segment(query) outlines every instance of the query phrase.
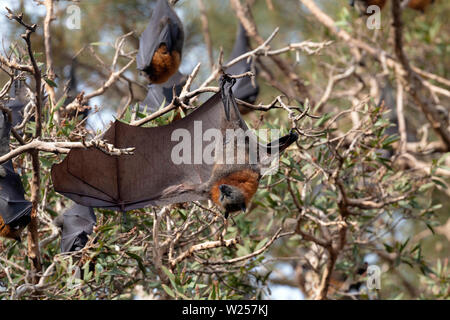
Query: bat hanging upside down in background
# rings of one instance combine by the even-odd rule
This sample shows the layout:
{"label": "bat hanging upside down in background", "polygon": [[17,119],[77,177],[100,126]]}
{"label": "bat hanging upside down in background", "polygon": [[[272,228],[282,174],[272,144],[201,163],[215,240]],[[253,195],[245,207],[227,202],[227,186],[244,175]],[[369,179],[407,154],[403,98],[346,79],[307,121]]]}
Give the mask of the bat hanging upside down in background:
{"label": "bat hanging upside down in background", "polygon": [[96,217],[93,209],[88,207],[83,206],[76,204],[74,204],[57,217],[54,221],[54,224],[62,230],[61,245],[61,252],[68,252],[81,250],[86,244],[88,240],[88,235],[92,234],[96,221]]}
{"label": "bat hanging upside down in background", "polygon": [[[233,87],[233,93],[236,98],[251,104],[255,102],[259,92],[259,85],[249,77],[237,78],[236,83]],[[238,31],[233,49],[230,56],[230,61],[251,50],[248,37],[245,28],[239,23]],[[253,57],[248,62],[246,58],[234,64],[225,70],[228,74],[235,75],[241,74],[252,70]],[[253,110],[239,105],[240,114],[245,114]]]}
{"label": "bat hanging upside down in background", "polygon": [[[24,195],[25,193],[20,176],[16,174],[11,159],[5,163],[0,165],[0,236],[3,237],[20,241],[20,235],[23,229],[29,224],[32,205],[29,201],[25,200]],[[6,112],[0,112],[0,156],[9,152],[10,131],[12,123],[10,115]],[[14,116],[14,109],[12,113]]]}
{"label": "bat hanging upside down in background", "polygon": [[381,11],[385,5],[387,1],[388,0],[350,0],[350,5],[356,9],[360,14],[370,15],[374,12],[367,12],[368,7],[374,5],[378,6]]}
{"label": "bat hanging upside down in background", "polygon": [[152,13],[149,23],[140,38],[139,51],[136,58],[137,64],[137,68],[143,72],[151,83],[160,84],[165,82],[173,75],[177,72],[180,64],[184,37],[183,27],[181,21],[166,0],[158,0],[155,8]]}
{"label": "bat hanging upside down in background", "polygon": [[430,4],[434,3],[434,0],[403,0],[402,5],[403,6],[407,6],[407,7],[421,12],[424,13],[427,8]]}
{"label": "bat hanging upside down in background", "polygon": [[[369,6],[376,5],[380,8],[381,11],[387,2],[387,0],[350,0],[350,5],[356,8],[359,13],[362,14],[370,15],[374,12],[367,12],[367,9]],[[401,0],[401,6],[420,11],[424,13],[428,6],[434,2],[434,0]]]}
{"label": "bat hanging upside down in background", "polygon": [[20,242],[21,238],[20,236],[24,228],[28,225],[31,220],[31,202],[25,200],[24,196],[25,192],[19,175],[14,172],[14,170],[11,160],[6,163],[1,165],[2,171],[2,175],[0,178],[0,236],[3,237],[16,240]]}
{"label": "bat hanging upside down in background", "polygon": [[[121,211],[125,211],[153,205],[161,205],[210,199],[224,209],[226,215],[231,212],[245,210],[256,190],[262,174],[262,169],[299,137],[293,132],[268,144],[261,144],[242,119],[232,92],[232,86],[236,80],[224,75],[220,82],[221,90],[187,116],[164,126],[147,128],[133,126],[117,121],[106,131],[103,137],[118,148],[135,147],[134,155],[110,156],[96,149],[73,149],[60,164],[53,165],[52,178],[55,190],[82,205],[92,207],[102,207]],[[234,150],[244,151],[238,156],[246,161],[235,161]],[[208,154],[212,156],[207,162],[202,157]],[[219,161],[229,158],[233,161]],[[226,134],[233,131],[233,135]]]}

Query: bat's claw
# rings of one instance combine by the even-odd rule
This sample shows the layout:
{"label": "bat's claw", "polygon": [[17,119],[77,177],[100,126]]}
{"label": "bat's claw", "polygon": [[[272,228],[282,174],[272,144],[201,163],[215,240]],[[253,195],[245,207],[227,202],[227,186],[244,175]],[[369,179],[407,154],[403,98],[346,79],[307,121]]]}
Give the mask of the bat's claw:
{"label": "bat's claw", "polygon": [[171,186],[163,190],[162,195],[164,197],[172,196],[172,195],[184,193],[189,191],[193,191],[194,189],[193,187],[187,186],[183,184],[181,184],[177,185]]}

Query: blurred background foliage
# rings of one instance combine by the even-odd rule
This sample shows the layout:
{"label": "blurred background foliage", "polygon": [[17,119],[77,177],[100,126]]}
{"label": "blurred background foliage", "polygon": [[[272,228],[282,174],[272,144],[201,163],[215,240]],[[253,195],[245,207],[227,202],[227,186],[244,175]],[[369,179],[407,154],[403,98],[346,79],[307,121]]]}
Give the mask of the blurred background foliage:
{"label": "blurred background foliage", "polygon": [[[329,174],[338,168],[348,195],[354,198],[406,195],[404,199],[377,209],[357,209],[349,219],[347,242],[334,267],[333,276],[354,284],[366,279],[355,272],[365,262],[378,265],[382,271],[381,290],[354,291],[329,289],[328,298],[448,298],[449,294],[450,202],[445,190],[448,179],[391,166],[381,150],[391,151],[399,136],[390,130],[389,113],[377,106],[381,92],[368,85],[375,80],[377,88],[384,88],[388,80],[395,91],[393,74],[378,76],[383,71],[380,64],[364,55],[354,75],[338,83],[334,89],[338,93],[350,92],[362,82],[366,86],[358,95],[370,97],[359,111],[366,134],[351,149],[345,144],[337,146],[328,142],[329,135],[305,136],[282,157],[279,173],[263,180],[248,214],[236,216],[228,228],[225,238],[240,237],[241,243],[234,247],[212,249],[199,253],[197,259],[189,258],[171,269],[165,256],[161,267],[155,266],[153,246],[155,208],[128,212],[126,222],[115,212],[96,210],[98,225],[85,251],[59,255],[59,237],[42,250],[44,269],[55,262],[54,272],[41,290],[19,294],[17,288],[27,282],[29,265],[25,245],[2,239],[0,243],[0,262],[10,273],[0,272],[0,298],[21,297],[78,299],[115,298],[178,298],[209,299],[312,298],[328,262],[326,251],[296,232],[292,225],[300,224],[303,231],[317,236],[338,235],[340,194]],[[127,49],[138,49],[139,36],[147,24],[153,1],[137,0],[92,0],[75,3],[81,10],[81,30],[70,30],[65,26],[69,1],[55,1],[55,19],[51,26],[54,67],[57,96],[61,97],[76,55],[75,71],[78,92],[95,90],[109,74],[87,50],[79,51],[90,44],[100,59],[109,65],[115,52],[111,45],[118,36],[135,31],[127,43]],[[403,12],[405,50],[413,66],[449,79],[450,2],[439,0],[423,14],[410,10]],[[252,1],[252,11],[259,33],[266,39],[277,26],[281,30],[271,44],[272,49],[282,47],[291,42],[337,40],[298,1],[256,0]],[[331,73],[343,72],[351,59],[348,44],[337,41],[317,55],[301,55],[297,64],[294,53],[283,54],[317,101],[326,88]],[[174,247],[176,253],[190,243],[216,239],[224,226],[216,214],[196,205],[175,206],[161,221],[161,242],[170,237],[171,231],[188,225],[182,239],[184,247]],[[381,30],[367,30],[364,20],[344,1],[325,1],[315,1],[338,25],[354,37],[393,53],[393,43],[390,8],[382,10]],[[184,25],[185,41],[181,71],[189,74],[199,61],[202,65],[193,87],[202,82],[211,72],[202,32],[198,4],[196,0],[180,0],[175,7]],[[205,1],[215,60],[222,47],[226,61],[231,51],[239,23],[228,1]],[[342,117],[333,128],[326,128],[333,116],[352,107],[352,98],[336,93],[321,109],[312,111],[321,119],[304,118],[298,124],[299,128],[330,134],[335,130],[346,133],[352,126],[351,117]],[[31,0],[0,0],[1,6],[24,13],[24,20],[40,25],[32,40],[38,61],[45,63],[43,33],[44,7]],[[53,218],[70,203],[51,189],[50,167],[65,157],[41,152],[43,212]],[[91,100],[92,114],[98,106],[104,114],[115,114],[126,101],[127,87],[118,81],[102,95]],[[14,49],[24,56],[23,29],[2,15],[0,29],[3,51]],[[244,118],[254,127],[281,127],[285,132],[290,125],[286,111],[275,109],[266,113],[254,112]],[[420,128],[428,121],[410,98],[405,98],[405,111],[409,137],[414,141],[420,139]],[[257,255],[241,263],[216,266],[201,263],[216,258],[225,260],[247,255],[263,247],[282,225],[291,233],[277,239],[263,255]],[[135,96],[131,106],[145,98],[145,81],[133,64],[124,75],[142,85],[133,84]],[[258,101],[267,104],[281,93],[259,77],[261,89]],[[23,155],[15,159],[16,167],[20,167],[25,188],[29,190],[31,165]],[[446,154],[423,155],[432,166],[446,169]],[[59,133],[60,137],[69,137],[79,119],[65,122]],[[281,84],[289,81],[269,60],[267,64]],[[305,214],[318,218],[325,213],[328,225],[324,226]],[[43,224],[39,235],[44,239],[52,231]],[[164,124],[174,116],[170,114],[154,123]],[[446,97],[441,103],[448,112],[449,102]],[[0,72],[0,84],[8,79]],[[429,129],[430,142],[437,138]],[[342,162],[335,153],[347,155]],[[119,59],[119,66],[124,66],[128,61]]]}

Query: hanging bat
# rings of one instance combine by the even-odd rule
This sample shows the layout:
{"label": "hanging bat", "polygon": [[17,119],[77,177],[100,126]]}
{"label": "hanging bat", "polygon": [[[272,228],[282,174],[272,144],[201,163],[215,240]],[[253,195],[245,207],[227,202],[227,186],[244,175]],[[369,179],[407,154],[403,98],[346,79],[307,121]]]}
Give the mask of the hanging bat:
{"label": "hanging bat", "polygon": [[368,268],[368,263],[365,261],[363,265],[358,266],[358,268],[349,274],[346,274],[340,271],[333,271],[330,278],[330,283],[329,294],[332,295],[338,291],[345,292],[353,292],[358,293],[361,287],[364,283],[361,278],[365,275]]}
{"label": "hanging bat", "polygon": [[75,204],[66,210],[53,221],[55,225],[62,229],[61,248],[61,252],[79,251],[85,246],[88,240],[88,235],[92,234],[96,221],[96,217],[92,208],[83,206],[78,204]]}
{"label": "hanging bat", "polygon": [[[233,93],[236,98],[252,104],[255,102],[259,92],[259,86],[255,81],[254,85],[250,77],[244,77],[236,80],[236,83],[233,87]],[[249,44],[249,40],[245,29],[240,23],[238,32],[234,46],[230,57],[230,61],[243,54],[251,50]],[[241,74],[246,72],[251,71],[252,60],[248,61],[245,59],[238,62],[226,69],[226,73],[234,75]],[[240,106],[240,112],[244,115],[252,110],[243,106]]]}
{"label": "hanging bat", "polygon": [[24,191],[20,176],[16,174],[10,160],[1,166],[4,171],[5,176],[0,177],[0,236],[21,241],[20,235],[23,229],[28,225],[31,220],[31,202],[24,199]]}
{"label": "hanging bat", "polygon": [[148,109],[152,112],[156,111],[161,107],[168,105],[173,99],[173,88],[175,88],[175,94],[179,95],[188,77],[177,71],[168,81],[162,84],[149,84],[148,89],[147,96],[141,104],[141,109],[144,109],[146,105]]}
{"label": "hanging bat", "polygon": [[378,106],[384,105],[385,109],[390,111],[388,115],[388,120],[395,125],[390,127],[386,128],[385,133],[387,135],[391,135],[398,134],[398,123],[396,103],[395,95],[395,91],[390,82],[388,78],[386,77],[381,85],[381,92],[378,104]]}
{"label": "hanging bat", "polygon": [[[24,198],[25,192],[19,175],[15,173],[11,159],[5,163],[0,165],[0,236],[20,241],[20,235],[23,229],[27,226],[31,219],[30,217],[32,204]],[[0,155],[5,155],[9,150],[9,138],[11,126],[11,121],[6,113],[0,113]]]}
{"label": "hanging bat", "polygon": [[381,11],[385,5],[387,1],[388,0],[350,0],[350,5],[356,9],[359,13],[360,14],[370,15],[373,13],[368,13],[367,10],[368,7],[374,5],[378,6]]}
{"label": "hanging bat", "polygon": [[[118,148],[135,146],[134,155],[111,156],[95,149],[84,149],[71,150],[65,159],[52,167],[52,178],[55,190],[84,206],[100,207],[124,211],[155,205],[166,205],[176,203],[210,199],[224,209],[226,214],[246,208],[258,185],[263,168],[299,137],[293,132],[266,145],[260,144],[242,119],[231,90],[234,79],[224,76],[221,81],[221,92],[216,94],[187,116],[164,126],[156,127],[136,127],[117,121],[106,131],[103,137]],[[235,150],[245,150],[238,156],[252,160],[244,163],[236,161],[226,161]],[[226,131],[237,132],[236,136],[227,136]],[[250,146],[256,146],[260,153],[255,155],[255,149]],[[242,142],[242,135],[246,135],[246,139]]]}
{"label": "hanging bat", "polygon": [[421,12],[424,13],[427,8],[430,4],[434,3],[434,0],[404,0],[402,4],[402,6],[407,6],[407,7]]}
{"label": "hanging bat", "polygon": [[23,111],[25,104],[25,87],[23,81],[16,79],[13,83],[10,89],[9,94],[10,100],[4,104],[6,107],[11,110],[12,118],[11,122],[13,127],[21,123],[23,119]]}
{"label": "hanging bat", "polygon": [[158,0],[155,8],[152,13],[149,23],[140,38],[139,49],[136,59],[137,63],[137,68],[143,72],[151,83],[161,84],[165,82],[177,71],[181,61],[182,50],[184,39],[184,35],[182,23],[174,11],[169,5],[167,0]]}
{"label": "hanging bat", "polygon": [[[73,101],[79,95],[78,87],[77,72],[78,66],[77,58],[73,58],[69,67],[68,77],[67,75],[68,80],[64,89],[64,93],[66,94],[66,98],[64,102],[63,109]],[[85,106],[82,110],[78,109],[68,111],[67,118],[73,118],[78,115],[81,119],[85,119],[88,115],[91,107]]]}

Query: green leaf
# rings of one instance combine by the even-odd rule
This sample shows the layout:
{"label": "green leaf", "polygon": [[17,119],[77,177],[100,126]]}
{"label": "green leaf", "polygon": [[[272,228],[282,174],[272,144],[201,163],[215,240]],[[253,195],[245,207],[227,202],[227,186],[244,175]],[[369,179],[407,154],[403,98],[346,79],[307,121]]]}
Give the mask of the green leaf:
{"label": "green leaf", "polygon": [[438,179],[432,179],[433,182],[438,185],[445,189],[447,189],[447,188],[446,184],[441,181]]}
{"label": "green leaf", "polygon": [[176,298],[176,296],[172,289],[167,286],[168,285],[162,284],[162,287],[166,293],[170,296],[174,298]]}
{"label": "green leaf", "polygon": [[444,164],[446,159],[450,154],[450,152],[446,152],[448,153],[445,153],[438,159],[437,164],[439,166]]}
{"label": "green leaf", "polygon": [[314,127],[319,127],[323,125],[327,120],[331,118],[331,113],[327,113],[325,114],[319,119],[318,119],[314,125]]}
{"label": "green leaf", "polygon": [[44,77],[44,80],[50,87],[57,88],[57,84],[55,82],[48,78]]}
{"label": "green leaf", "polygon": [[385,248],[388,253],[392,253],[394,251],[393,247],[385,243],[383,244]]}
{"label": "green leaf", "polygon": [[431,231],[434,236],[435,234],[435,233],[434,229],[431,225],[430,223],[426,222],[426,224],[427,228]]}
{"label": "green leaf", "polygon": [[64,96],[60,98],[56,105],[54,109],[54,111],[59,110],[64,104],[66,100],[67,96],[65,94]]}
{"label": "green leaf", "polygon": [[400,246],[400,253],[402,252],[407,245],[410,239],[409,236],[406,241],[402,244]]}
{"label": "green leaf", "polygon": [[400,138],[398,135],[391,135],[393,136],[389,136],[382,144],[382,147],[385,148],[395,142],[401,139]]}
{"label": "green leaf", "polygon": [[254,251],[256,251],[260,249],[267,243],[268,239],[269,238],[265,238],[259,242],[255,248]]}
{"label": "green leaf", "polygon": [[143,264],[142,258],[137,255],[131,252],[127,251],[126,250],[126,254],[130,257],[136,260],[138,264],[139,269],[142,271],[145,276],[146,274],[146,270],[144,265]]}
{"label": "green leaf", "polygon": [[170,270],[165,267],[166,266],[161,265],[161,268],[166,275],[168,276],[169,280],[174,282],[174,284],[176,279],[175,276]]}
{"label": "green leaf", "polygon": [[208,300],[216,300],[216,293],[215,286],[212,286],[212,289],[210,294],[208,298]]}
{"label": "green leaf", "polygon": [[418,190],[418,192],[423,192],[428,189],[434,186],[435,184],[431,182],[426,184],[425,184],[421,186]]}
{"label": "green leaf", "polygon": [[109,44],[106,42],[93,42],[91,43],[90,44],[90,45],[95,46],[105,46],[103,45],[107,46]]}

